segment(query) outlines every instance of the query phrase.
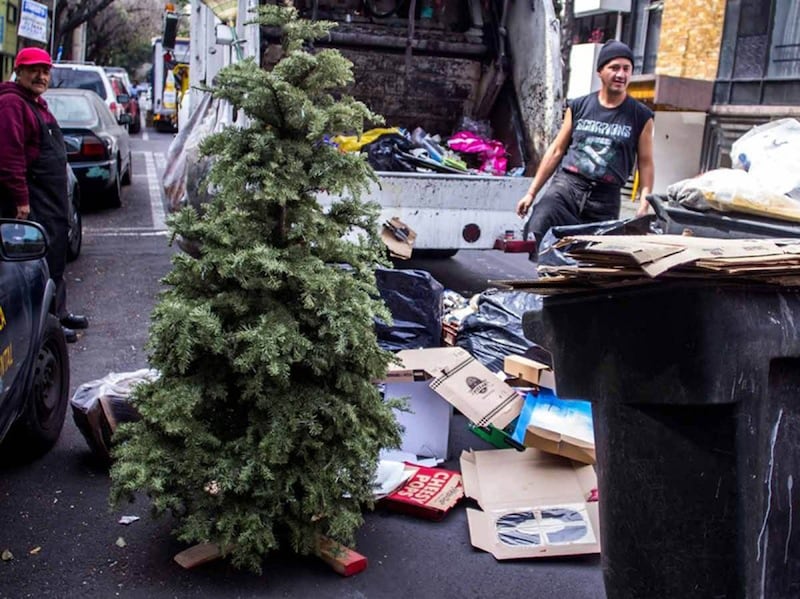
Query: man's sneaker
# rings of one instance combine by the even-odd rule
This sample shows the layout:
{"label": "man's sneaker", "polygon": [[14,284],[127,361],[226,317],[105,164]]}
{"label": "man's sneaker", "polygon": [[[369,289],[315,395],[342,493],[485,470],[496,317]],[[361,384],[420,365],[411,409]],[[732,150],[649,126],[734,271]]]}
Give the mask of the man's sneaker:
{"label": "man's sneaker", "polygon": [[74,329],[63,326],[62,325],[62,329],[64,333],[65,339],[67,343],[73,343],[77,342],[78,338],[77,332]]}
{"label": "man's sneaker", "polygon": [[69,313],[65,317],[61,318],[60,323],[65,327],[73,329],[84,329],[88,328],[89,324],[88,319],[86,316]]}

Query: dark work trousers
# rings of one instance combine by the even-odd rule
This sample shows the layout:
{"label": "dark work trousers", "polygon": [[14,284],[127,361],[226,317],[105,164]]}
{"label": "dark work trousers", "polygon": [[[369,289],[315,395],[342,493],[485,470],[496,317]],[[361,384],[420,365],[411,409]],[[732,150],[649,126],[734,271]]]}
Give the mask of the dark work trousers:
{"label": "dark work trousers", "polygon": [[[539,200],[534,204],[531,216],[526,224],[526,239],[528,231],[533,233],[538,248],[548,230],[555,226],[574,225],[618,219],[620,210],[620,188],[615,185],[603,184],[560,169],[553,175],[549,186]],[[530,258],[535,259],[535,253]]]}
{"label": "dark work trousers", "polygon": [[60,319],[67,315],[65,282],[63,277],[66,265],[69,226],[68,212],[66,151],[62,132],[57,124],[46,124],[38,108],[34,107],[33,110],[38,119],[41,131],[40,154],[28,170],[27,175],[30,209],[30,220],[37,222],[43,227],[47,236],[48,246],[46,258],[51,278],[56,286],[54,309],[55,315]]}

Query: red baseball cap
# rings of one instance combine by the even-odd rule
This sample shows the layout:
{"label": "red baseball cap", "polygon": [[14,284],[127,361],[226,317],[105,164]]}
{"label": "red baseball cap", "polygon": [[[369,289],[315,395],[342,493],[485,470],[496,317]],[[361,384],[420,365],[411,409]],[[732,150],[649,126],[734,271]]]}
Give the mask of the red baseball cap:
{"label": "red baseball cap", "polygon": [[33,47],[30,47],[20,50],[16,57],[14,67],[15,69],[21,66],[44,64],[48,66],[52,66],[52,60],[50,55],[46,50]]}

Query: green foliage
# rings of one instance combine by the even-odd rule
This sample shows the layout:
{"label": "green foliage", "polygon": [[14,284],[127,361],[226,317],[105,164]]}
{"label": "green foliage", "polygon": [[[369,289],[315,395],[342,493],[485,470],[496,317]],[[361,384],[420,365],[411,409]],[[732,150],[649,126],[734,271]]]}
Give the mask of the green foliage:
{"label": "green foliage", "polygon": [[[234,564],[258,571],[264,554],[283,545],[301,553],[313,552],[320,533],[351,544],[364,507],[372,502],[371,480],[380,448],[399,443],[398,427],[389,406],[382,402],[374,382],[384,375],[391,355],[377,346],[372,317],[390,318],[375,288],[374,266],[384,262],[384,250],[377,236],[377,209],[358,200],[374,175],[360,155],[344,154],[323,140],[325,132],[360,131],[366,119],[377,120],[362,103],[332,95],[351,80],[351,65],[338,53],[326,50],[311,55],[302,43],[325,34],[331,23],[300,21],[294,8],[269,6],[260,8],[260,23],[283,26],[286,53],[272,72],[260,70],[252,61],[239,62],[220,73],[214,94],[244,111],[251,123],[248,128],[230,127],[204,140],[203,151],[215,159],[209,178],[217,193],[202,215],[187,208],[169,221],[175,233],[199,243],[200,257],[178,254],[165,281],[167,288],[152,315],[149,348],[151,363],[162,375],[157,381],[138,387],[133,398],[143,420],[119,429],[113,469],[112,503],[146,491],[156,514],[168,511],[177,515],[176,535],[185,542],[215,542],[229,553]],[[316,201],[319,189],[343,196],[325,213]]]}

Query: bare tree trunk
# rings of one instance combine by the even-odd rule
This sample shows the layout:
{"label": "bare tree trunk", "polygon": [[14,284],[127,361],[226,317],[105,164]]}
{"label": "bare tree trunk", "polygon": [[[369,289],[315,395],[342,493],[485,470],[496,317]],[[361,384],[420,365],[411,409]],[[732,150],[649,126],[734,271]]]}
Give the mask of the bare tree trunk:
{"label": "bare tree trunk", "polygon": [[54,20],[55,32],[54,38],[56,48],[64,44],[64,40],[70,40],[74,30],[82,24],[88,21],[98,14],[114,2],[114,0],[83,0],[76,3],[64,1],[58,3],[56,7],[56,12]]}

